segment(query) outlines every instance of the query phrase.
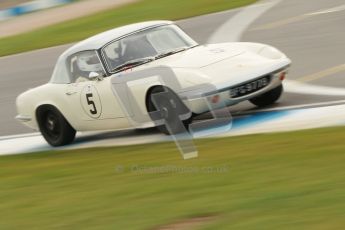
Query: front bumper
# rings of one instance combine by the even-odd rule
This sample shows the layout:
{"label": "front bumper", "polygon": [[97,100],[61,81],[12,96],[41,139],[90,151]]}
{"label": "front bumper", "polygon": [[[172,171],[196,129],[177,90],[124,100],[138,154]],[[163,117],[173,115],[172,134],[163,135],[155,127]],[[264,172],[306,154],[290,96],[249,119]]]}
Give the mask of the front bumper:
{"label": "front bumper", "polygon": [[[240,97],[232,98],[230,94],[230,90],[237,85],[224,87],[219,89],[215,89],[215,87],[211,87],[205,88],[201,94],[200,90],[197,92],[187,92],[181,95],[180,95],[182,99],[188,108],[194,113],[199,114],[210,111],[212,109],[219,109],[228,106],[234,105],[244,101],[249,100],[269,91],[277,87],[282,84],[283,79],[280,78],[282,73],[287,73],[289,66],[280,69],[262,76],[253,79],[250,81],[254,81],[261,78],[265,76],[270,76],[270,83],[263,88],[251,93],[245,95]],[[218,100],[213,100],[216,98]],[[244,85],[246,82],[243,82]]]}

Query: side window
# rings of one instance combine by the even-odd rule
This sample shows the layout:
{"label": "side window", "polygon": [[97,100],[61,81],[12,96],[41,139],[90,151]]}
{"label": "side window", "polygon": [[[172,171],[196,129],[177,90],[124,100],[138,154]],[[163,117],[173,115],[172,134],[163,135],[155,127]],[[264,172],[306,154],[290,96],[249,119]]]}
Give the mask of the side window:
{"label": "side window", "polygon": [[71,80],[72,83],[78,82],[89,81],[89,76],[91,72],[95,72],[100,74],[104,74],[104,71],[102,65],[96,52],[97,51],[82,51],[84,52],[79,52],[70,56],[67,60],[67,65],[69,72]]}

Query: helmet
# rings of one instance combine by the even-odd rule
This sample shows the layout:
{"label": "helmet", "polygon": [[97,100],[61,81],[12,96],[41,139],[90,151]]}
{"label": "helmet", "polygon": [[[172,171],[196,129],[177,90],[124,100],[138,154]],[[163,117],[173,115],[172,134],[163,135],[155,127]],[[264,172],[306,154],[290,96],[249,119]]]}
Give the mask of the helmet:
{"label": "helmet", "polygon": [[94,72],[101,72],[102,70],[102,66],[98,57],[95,51],[86,51],[88,52],[83,52],[77,55],[77,64],[79,68],[81,71]]}

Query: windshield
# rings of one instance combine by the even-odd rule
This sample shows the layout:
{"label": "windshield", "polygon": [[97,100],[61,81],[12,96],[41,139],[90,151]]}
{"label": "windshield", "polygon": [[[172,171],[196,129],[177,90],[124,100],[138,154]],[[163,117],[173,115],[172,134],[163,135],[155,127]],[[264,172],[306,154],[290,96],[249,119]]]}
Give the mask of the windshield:
{"label": "windshield", "polygon": [[156,58],[160,58],[185,50],[198,44],[188,36],[178,27],[174,25],[169,25],[167,26],[163,26],[157,27],[133,34],[122,39],[114,41],[103,48],[103,53],[107,66],[109,72],[113,73],[123,69],[120,67],[126,67],[126,64],[132,64],[134,65],[146,63],[155,59]]}

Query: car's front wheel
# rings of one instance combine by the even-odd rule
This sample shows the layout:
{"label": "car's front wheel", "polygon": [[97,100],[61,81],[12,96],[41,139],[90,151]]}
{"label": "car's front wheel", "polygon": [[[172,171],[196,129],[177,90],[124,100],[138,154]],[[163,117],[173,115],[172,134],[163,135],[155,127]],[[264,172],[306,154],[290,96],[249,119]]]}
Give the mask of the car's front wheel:
{"label": "car's front wheel", "polygon": [[70,143],[75,139],[76,132],[64,117],[55,107],[51,106],[46,107],[42,108],[37,111],[37,119],[40,131],[45,139],[50,145],[55,146],[61,146],[66,145]]}
{"label": "car's front wheel", "polygon": [[[163,120],[165,124],[161,125],[157,125],[157,129],[163,133],[168,135],[181,133],[187,130],[189,125],[192,121],[192,114],[189,110],[183,103],[179,97],[171,90],[169,88],[157,86],[149,94],[147,100],[147,108],[150,115],[153,120],[158,119],[152,116],[154,112],[159,112],[158,120]],[[154,95],[156,95],[155,102],[153,100]],[[180,118],[184,116],[186,118]]]}
{"label": "car's front wheel", "polygon": [[277,87],[259,96],[252,99],[250,99],[250,102],[259,107],[262,107],[271,105],[275,103],[281,96],[283,92],[283,86],[282,84]]}

